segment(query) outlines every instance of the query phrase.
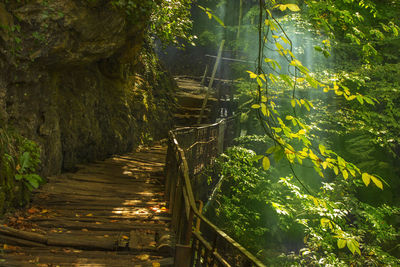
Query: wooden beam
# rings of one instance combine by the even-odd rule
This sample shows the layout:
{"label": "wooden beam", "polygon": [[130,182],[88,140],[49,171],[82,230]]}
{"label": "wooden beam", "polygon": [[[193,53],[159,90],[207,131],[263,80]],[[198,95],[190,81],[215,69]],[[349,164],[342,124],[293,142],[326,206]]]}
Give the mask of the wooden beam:
{"label": "wooden beam", "polygon": [[208,99],[211,93],[211,89],[213,84],[216,72],[220,62],[224,45],[225,41],[226,40],[222,40],[218,53],[217,60],[216,60],[212,74],[211,79],[209,83],[206,95],[203,102],[202,109],[200,113],[200,115],[198,119],[197,124],[200,124],[204,113],[205,108],[207,104]]}

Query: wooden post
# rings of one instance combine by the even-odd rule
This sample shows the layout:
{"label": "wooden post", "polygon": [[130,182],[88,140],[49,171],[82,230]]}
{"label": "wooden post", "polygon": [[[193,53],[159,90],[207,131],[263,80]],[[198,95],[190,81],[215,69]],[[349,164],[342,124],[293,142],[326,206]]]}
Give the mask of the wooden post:
{"label": "wooden post", "polygon": [[[198,216],[196,223],[196,228],[195,228],[197,232],[200,232],[200,228],[201,220]],[[198,211],[200,212],[201,215],[203,208],[203,201],[199,200],[198,199],[199,205]]]}
{"label": "wooden post", "polygon": [[209,68],[208,63],[205,68],[205,70],[200,84],[203,85],[204,85],[207,75],[208,71],[208,66]]}
{"label": "wooden post", "polygon": [[191,266],[190,265],[191,260],[192,256],[192,250],[190,245],[188,245],[176,244],[175,251],[175,262],[174,266],[187,267]]}
{"label": "wooden post", "polygon": [[226,127],[226,121],[224,118],[220,123],[218,128],[218,132],[217,149],[217,153],[220,154],[224,152],[225,135]]}
{"label": "wooden post", "polygon": [[189,218],[187,223],[187,227],[185,235],[185,245],[190,245],[192,234],[193,221],[194,217],[194,213],[192,209],[190,209],[189,214]]}
{"label": "wooden post", "polygon": [[203,114],[207,104],[208,99],[211,93],[211,89],[214,81],[216,72],[220,62],[224,45],[225,41],[226,40],[222,40],[218,53],[217,59],[215,63],[210,81],[208,87],[206,95],[204,100],[203,101],[202,107],[199,118],[198,119],[197,124],[199,124],[201,123]]}

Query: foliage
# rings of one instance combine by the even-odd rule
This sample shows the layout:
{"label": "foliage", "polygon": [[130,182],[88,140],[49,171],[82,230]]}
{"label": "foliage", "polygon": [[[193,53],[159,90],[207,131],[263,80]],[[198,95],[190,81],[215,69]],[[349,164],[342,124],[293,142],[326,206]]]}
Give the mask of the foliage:
{"label": "foliage", "polygon": [[150,17],[150,23],[148,35],[151,36],[156,36],[166,45],[171,43],[177,46],[182,40],[193,44],[194,37],[190,33],[192,22],[190,18],[190,11],[192,0],[180,0],[176,1],[160,0],[155,1],[151,0],[140,1],[134,0],[111,0],[111,4],[115,7],[124,11],[130,19],[134,21],[142,16],[138,16],[138,12],[142,12],[139,14],[148,14]]}
{"label": "foliage", "polygon": [[[220,189],[223,194],[217,194],[216,198],[212,200],[212,208],[209,213],[214,213],[218,216],[207,216],[210,218],[218,218],[216,222],[221,228],[229,231],[239,243],[245,244],[254,251],[267,244],[264,242],[260,242],[260,240],[266,240],[265,236],[270,229],[264,227],[262,222],[266,218],[264,209],[256,208],[264,205],[267,195],[267,187],[265,181],[262,177],[263,173],[256,165],[257,157],[253,151],[238,147],[231,148],[217,160],[215,167],[215,172],[219,174],[219,179],[223,179],[221,188]],[[252,210],[247,207],[254,207]]]}
{"label": "foliage", "polygon": [[368,62],[372,59],[383,59],[379,56],[378,47],[392,39],[398,39],[400,27],[396,23],[400,8],[398,1],[381,1],[365,0],[361,1],[347,0],[324,0],[322,1],[305,1],[308,7],[307,14],[308,17],[318,29],[320,29],[331,38],[337,38],[342,42],[346,41],[354,44],[365,61]]}
{"label": "foliage", "polygon": [[[380,151],[379,146],[392,150],[392,156],[397,157],[399,149],[397,124],[398,108],[397,93],[398,85],[397,64],[382,66],[376,65],[388,58],[395,61],[396,55],[390,57],[381,51],[389,51],[398,36],[398,10],[390,10],[393,2],[353,1],[304,1],[304,5],[288,4],[275,1],[260,1],[258,6],[251,9],[251,16],[258,15],[252,26],[257,23],[258,33],[256,70],[247,70],[248,78],[254,83],[242,82],[239,89],[241,102],[242,122],[247,122],[250,133],[265,134],[260,138],[247,138],[246,143],[257,151],[258,156],[250,152],[240,154],[237,147],[219,163],[224,181],[227,185],[221,187],[221,195],[216,197],[214,205],[221,218],[218,223],[255,252],[265,249],[271,244],[279,243],[284,247],[281,251],[288,252],[304,245],[301,253],[282,257],[293,264],[310,265],[399,265],[398,252],[389,248],[398,242],[398,231],[390,223],[391,216],[398,216],[400,210],[395,206],[371,204],[372,195],[383,195],[387,193],[377,193],[391,186],[382,177],[381,163],[386,160],[378,158],[386,152]],[[328,59],[339,48],[337,41],[347,42],[344,57],[357,67],[339,71],[335,70],[323,71],[322,75],[312,72],[309,67],[304,65],[285,27],[290,13],[302,11],[300,7],[304,7],[303,13],[324,35],[320,44],[314,49]],[[258,240],[269,240],[269,242],[258,242],[258,247],[248,241],[241,235],[262,228],[264,232],[258,233]],[[273,219],[256,221],[269,207],[274,209],[280,221],[274,224]],[[278,239],[293,234],[293,229],[300,235],[294,248]],[[281,159],[287,159],[287,168],[293,173],[277,180]],[[309,171],[298,172],[299,169],[313,169],[323,179],[310,185],[306,176],[311,176]],[[235,165],[243,162],[260,171],[239,172]],[[259,202],[249,204],[247,200],[256,198],[252,194],[264,199]],[[253,39],[244,41],[252,45],[250,49],[257,50]],[[367,155],[379,163],[375,164],[365,160]],[[271,230],[274,225],[279,225],[281,232]],[[309,99],[310,94],[326,101]],[[268,208],[260,208],[262,201],[268,204]],[[258,120],[259,126],[255,131],[254,118]],[[249,209],[245,211],[236,206],[244,205]],[[269,146],[258,146],[259,141]],[[386,170],[392,167],[387,163]],[[230,225],[233,221],[239,225]],[[236,184],[240,190],[235,191]]]}
{"label": "foliage", "polygon": [[398,122],[400,119],[400,96],[399,92],[400,88],[400,68],[399,64],[387,64],[383,65],[374,65],[369,68],[356,70],[349,72],[343,72],[341,76],[342,84],[354,87],[358,87],[358,91],[366,92],[378,101],[376,108],[372,109],[367,109],[361,106],[357,107],[346,105],[341,109],[346,109],[352,112],[352,116],[346,121],[348,129],[351,127],[360,129],[370,133],[373,137],[374,143],[387,148],[396,157],[400,157],[399,148],[400,143],[399,136],[400,126]]}
{"label": "foliage", "polygon": [[181,44],[184,48],[185,45],[184,42],[194,45],[193,41],[195,38],[190,31],[192,27],[192,22],[190,18],[190,11],[192,0],[167,1],[165,0],[156,8],[155,8],[151,16],[151,33],[155,34],[164,44],[172,43],[173,45],[177,45]]}
{"label": "foliage", "polygon": [[[331,182],[322,183],[319,191],[312,195],[304,191],[301,185],[291,177],[277,179],[261,170],[256,163],[258,158],[254,152],[240,147],[232,147],[217,160],[217,168],[223,181],[220,191],[211,202],[217,216],[210,216],[219,225],[236,239],[261,257],[269,264],[277,264],[281,261],[310,266],[319,265],[329,266],[346,265],[378,266],[399,265],[400,261],[388,253],[388,249],[397,244],[400,237],[398,228],[389,222],[395,221],[393,216],[400,216],[400,209],[386,205],[375,207],[358,200],[355,194],[354,185],[347,180],[337,179]],[[271,255],[279,255],[282,251],[286,252],[286,256],[281,255],[277,261],[271,259]],[[288,252],[300,250],[300,254],[289,254]],[[209,215],[213,212],[209,210]]]}
{"label": "foliage", "polygon": [[0,131],[0,175],[1,179],[0,204],[0,209],[1,213],[17,205],[21,206],[25,204],[29,201],[31,191],[39,187],[39,185],[45,181],[37,174],[40,163],[40,150],[37,144],[32,141],[25,138],[14,132],[7,129],[1,128]]}

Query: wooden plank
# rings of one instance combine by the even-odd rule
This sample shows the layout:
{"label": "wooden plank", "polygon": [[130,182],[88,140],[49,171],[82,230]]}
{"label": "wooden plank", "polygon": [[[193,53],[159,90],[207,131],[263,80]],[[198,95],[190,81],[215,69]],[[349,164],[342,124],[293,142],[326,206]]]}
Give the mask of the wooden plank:
{"label": "wooden plank", "polygon": [[155,230],[159,229],[162,230],[168,227],[168,225],[162,224],[157,224],[135,223],[105,223],[99,224],[76,221],[59,221],[53,222],[43,221],[38,223],[38,225],[43,228],[60,228],[74,230],[80,230],[85,229],[95,231],[129,231],[135,229],[142,229]]}
{"label": "wooden plank", "polygon": [[132,230],[134,231],[130,231],[129,248],[130,250],[135,251],[156,251],[155,231],[150,233],[148,231],[138,230]]}

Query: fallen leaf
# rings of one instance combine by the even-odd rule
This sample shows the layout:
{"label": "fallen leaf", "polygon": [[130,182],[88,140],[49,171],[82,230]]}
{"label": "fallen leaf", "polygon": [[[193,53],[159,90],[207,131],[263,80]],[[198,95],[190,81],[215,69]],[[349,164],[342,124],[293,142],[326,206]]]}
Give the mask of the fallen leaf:
{"label": "fallen leaf", "polygon": [[85,232],[86,232],[90,231],[89,230],[85,228],[83,229],[81,230]]}
{"label": "fallen leaf", "polygon": [[46,209],[44,209],[40,212],[43,214],[44,213],[48,213],[48,210]]}
{"label": "fallen leaf", "polygon": [[123,235],[122,238],[126,240],[130,238],[129,237],[125,235]]}
{"label": "fallen leaf", "polygon": [[147,254],[143,254],[141,255],[137,255],[136,258],[143,261],[147,260],[151,257]]}
{"label": "fallen leaf", "polygon": [[112,223],[118,222],[118,220],[110,220],[111,224]]}
{"label": "fallen leaf", "polygon": [[106,235],[103,236],[106,237],[106,238],[110,236],[106,234]]}
{"label": "fallen leaf", "polygon": [[93,216],[94,215],[90,213],[90,214],[85,215],[89,217]]}
{"label": "fallen leaf", "polygon": [[160,267],[161,266],[159,262],[153,262],[152,265],[154,267]]}
{"label": "fallen leaf", "polygon": [[28,209],[28,213],[32,214],[37,213],[40,211],[36,208],[32,207],[33,208]]}
{"label": "fallen leaf", "polygon": [[95,222],[95,224],[103,224],[100,222]]}

